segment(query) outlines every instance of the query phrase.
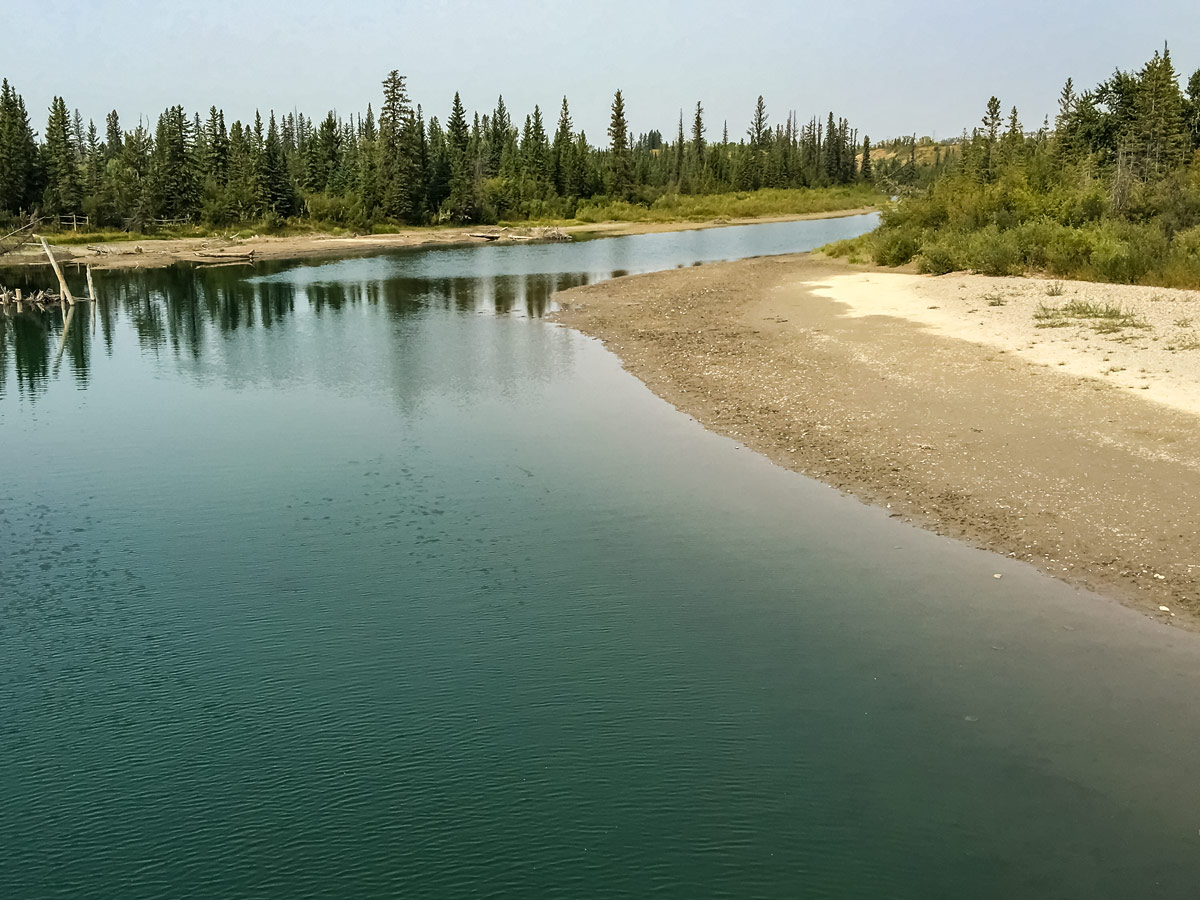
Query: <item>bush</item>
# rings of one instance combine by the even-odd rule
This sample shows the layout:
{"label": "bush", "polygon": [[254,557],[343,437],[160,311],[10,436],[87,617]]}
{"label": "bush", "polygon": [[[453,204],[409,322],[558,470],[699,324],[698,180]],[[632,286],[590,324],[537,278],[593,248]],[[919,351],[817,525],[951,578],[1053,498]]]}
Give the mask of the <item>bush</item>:
{"label": "bush", "polygon": [[920,243],[919,236],[907,228],[885,230],[878,233],[877,239],[874,244],[874,259],[879,264],[889,266],[898,266],[906,264],[912,260],[920,250]]}
{"label": "bush", "polygon": [[945,231],[932,240],[926,241],[922,246],[918,260],[918,270],[925,274],[943,275],[950,272],[967,268],[960,237],[956,232]]}
{"label": "bush", "polygon": [[1017,242],[1017,235],[1011,231],[1003,231],[993,224],[986,228],[971,234],[968,242],[967,257],[970,268],[985,275],[998,276],[1018,274],[1023,270],[1022,255]]}
{"label": "bush", "polygon": [[1117,283],[1136,283],[1146,280],[1148,275],[1165,260],[1168,243],[1161,229],[1154,225],[1136,225],[1129,223],[1107,223],[1095,229],[1090,265],[1092,276],[1099,280]]}

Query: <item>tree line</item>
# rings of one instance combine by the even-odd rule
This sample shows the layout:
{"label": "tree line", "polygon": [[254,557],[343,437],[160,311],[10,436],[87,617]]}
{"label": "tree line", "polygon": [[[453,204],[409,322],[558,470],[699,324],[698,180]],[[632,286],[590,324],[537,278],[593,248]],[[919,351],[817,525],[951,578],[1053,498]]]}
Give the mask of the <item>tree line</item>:
{"label": "tree line", "polygon": [[1006,115],[998,97],[990,97],[980,123],[956,143],[956,152],[942,160],[927,189],[905,197],[884,215],[878,232],[843,250],[854,252],[864,246],[879,263],[899,265],[915,259],[922,270],[933,273],[970,269],[990,274],[1015,274],[1030,270],[1095,280],[1200,287],[1200,69],[1184,82],[1176,69],[1167,46],[1135,72],[1118,70],[1095,87],[1081,92],[1070,78],[1062,88],[1056,117],[1031,130],[1025,127],[1015,106]]}
{"label": "tree line", "polygon": [[680,117],[674,140],[655,129],[635,136],[626,118],[623,92],[615,91],[605,146],[591,143],[584,132],[575,129],[565,96],[553,127],[537,105],[521,122],[510,113],[501,96],[492,112],[468,114],[456,92],[444,122],[410,100],[404,76],[393,70],[384,80],[381,106],[344,119],[332,110],[317,122],[301,113],[255,115],[253,123],[232,122],[214,105],[204,117],[176,105],[162,112],[152,133],[144,123],[125,131],[115,109],[105,120],[103,132],[55,96],[41,136],[34,130],[23,99],[5,78],[0,88],[0,217],[87,215],[93,226],[145,231],[164,218],[217,226],[257,221],[276,226],[295,216],[365,231],[378,224],[470,223],[529,218],[571,218],[581,203],[618,201],[648,204],[667,193],[696,194],[845,185],[871,180],[870,147],[842,117],[800,123],[794,113],[772,126],[763,98],[759,96],[744,134],[733,141],[724,122],[719,139],[711,138],[702,103]]}

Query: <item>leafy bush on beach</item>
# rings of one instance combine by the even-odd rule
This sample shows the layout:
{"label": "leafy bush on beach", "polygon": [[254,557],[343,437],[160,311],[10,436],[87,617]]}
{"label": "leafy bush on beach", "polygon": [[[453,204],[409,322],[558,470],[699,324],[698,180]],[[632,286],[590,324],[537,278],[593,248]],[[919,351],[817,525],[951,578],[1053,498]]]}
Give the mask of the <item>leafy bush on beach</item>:
{"label": "leafy bush on beach", "polygon": [[994,276],[1036,271],[1066,278],[1200,288],[1200,70],[1181,88],[1168,52],[1163,51],[1136,73],[1119,72],[1091,91],[1077,94],[1070,80],[1062,91],[1055,127],[1025,133],[1014,108],[1004,123],[997,98],[991,99],[980,128],[962,142],[962,150],[925,191],[904,196],[883,211],[880,228],[854,249],[884,266],[911,264],[931,275],[964,269]]}

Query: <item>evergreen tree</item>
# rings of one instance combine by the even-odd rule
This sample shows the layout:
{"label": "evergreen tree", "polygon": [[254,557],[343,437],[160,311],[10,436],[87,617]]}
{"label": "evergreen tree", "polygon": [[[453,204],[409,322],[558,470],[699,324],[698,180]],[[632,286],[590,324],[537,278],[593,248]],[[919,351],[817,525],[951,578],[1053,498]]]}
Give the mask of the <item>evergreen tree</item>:
{"label": "evergreen tree", "polygon": [[549,189],[551,181],[551,170],[550,149],[540,108],[536,104],[530,121],[528,140],[522,148],[527,172],[537,186],[539,193]]}
{"label": "evergreen tree", "polygon": [[181,106],[167,108],[159,117],[154,139],[146,190],[151,216],[165,218],[195,218],[199,211],[199,186],[192,149],[193,135],[191,122]]}
{"label": "evergreen tree", "polygon": [[1187,91],[1186,122],[1191,139],[1191,145],[1193,149],[1200,149],[1200,68],[1188,80]]}
{"label": "evergreen tree", "polygon": [[871,145],[869,136],[864,136],[861,163],[859,169],[860,178],[864,181],[869,182],[873,181],[873,173],[871,159]]}
{"label": "evergreen tree", "polygon": [[768,118],[763,97],[759,95],[752,118],[751,123],[747,131],[750,147],[757,150],[762,150],[766,148],[770,135],[768,124]]}
{"label": "evergreen tree", "polygon": [[682,109],[680,110],[677,135],[673,156],[673,169],[672,176],[677,185],[683,180],[684,162],[684,148],[685,144]]}
{"label": "evergreen tree", "polygon": [[419,132],[415,112],[409,102],[405,86],[405,79],[394,69],[384,81],[384,103],[380,112],[377,143],[379,160],[378,171],[381,210],[384,215],[409,223],[419,222],[423,187],[420,176],[420,162],[423,128]]}
{"label": "evergreen tree", "polygon": [[1010,113],[1007,129],[1004,136],[1003,147],[1003,160],[1005,164],[1012,164],[1018,160],[1024,148],[1025,138],[1022,126],[1019,120],[1017,107],[1013,106]]}
{"label": "evergreen tree", "polygon": [[1183,163],[1190,141],[1184,118],[1184,100],[1170,56],[1169,50],[1164,48],[1162,55],[1156,53],[1138,75],[1134,134],[1140,158],[1142,176],[1155,178]]}
{"label": "evergreen tree", "polygon": [[466,119],[466,114],[458,92],[456,92],[454,98],[451,114],[447,121],[446,134],[448,144],[451,150],[456,153],[465,153],[469,139],[469,131]]}
{"label": "evergreen tree", "polygon": [[571,196],[569,185],[569,173],[572,167],[571,155],[573,151],[572,124],[567,98],[564,95],[551,151],[552,161],[552,177],[555,190],[560,196]]}
{"label": "evergreen tree", "polygon": [[498,99],[497,105],[490,119],[491,132],[489,145],[490,153],[488,164],[488,170],[490,174],[498,174],[501,170],[504,153],[510,142],[512,125],[502,95]]}
{"label": "evergreen tree", "polygon": [[46,185],[42,200],[44,211],[57,215],[80,212],[80,192],[76,151],[73,141],[71,119],[62,97],[54,97],[50,108],[42,154]]}
{"label": "evergreen tree", "polygon": [[840,181],[841,159],[841,147],[839,141],[838,129],[832,112],[830,111],[824,133],[825,137],[822,153],[822,160],[826,184],[836,184]]}
{"label": "evergreen tree", "polygon": [[123,135],[121,130],[119,117],[116,110],[111,110],[106,117],[106,129],[105,146],[106,158],[111,160],[121,154],[123,147]]}
{"label": "evergreen tree", "polygon": [[38,192],[38,148],[22,99],[5,78],[0,84],[0,213],[7,212],[13,213],[30,209],[36,200]]}
{"label": "evergreen tree", "polygon": [[997,169],[997,159],[996,148],[1001,120],[1001,105],[998,97],[992,96],[988,102],[982,122],[984,129],[984,147],[982,171],[986,180],[990,181],[994,180]]}
{"label": "evergreen tree", "polygon": [[282,140],[276,122],[274,112],[270,111],[269,122],[260,162],[259,175],[262,186],[266,212],[285,218],[293,214],[295,206],[295,195],[291,180],[288,176]]}
{"label": "evergreen tree", "polygon": [[617,89],[611,108],[611,114],[608,135],[610,141],[609,160],[610,192],[616,197],[625,198],[629,195],[632,185],[628,130],[626,119],[622,91]]}

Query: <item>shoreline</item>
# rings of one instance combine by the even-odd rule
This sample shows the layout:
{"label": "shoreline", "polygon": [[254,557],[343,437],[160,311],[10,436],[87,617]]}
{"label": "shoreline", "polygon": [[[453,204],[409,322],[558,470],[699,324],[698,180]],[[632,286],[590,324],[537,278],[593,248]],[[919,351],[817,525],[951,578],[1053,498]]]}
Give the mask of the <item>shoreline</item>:
{"label": "shoreline", "polygon": [[[1023,278],[991,279],[976,275],[920,276],[803,254],[747,260],[622,278],[562,292],[552,320],[600,340],[652,391],[714,432],[728,436],[784,467],[825,482],[914,525],[1029,563],[1056,579],[1109,596],[1166,624],[1200,630],[1200,343],[1182,345],[1174,334],[1200,322],[1200,293]],[[1034,312],[1094,295],[1115,298],[1140,324],[1107,332],[1088,320],[1046,325]]]}
{"label": "shoreline", "polygon": [[[56,258],[66,266],[88,264],[94,270],[165,267],[182,261],[205,265],[247,265],[243,257],[253,250],[253,261],[302,259],[320,257],[343,257],[389,250],[438,246],[467,246],[526,243],[549,240],[548,233],[557,232],[582,239],[704,229],[745,225],[849,217],[878,211],[876,207],[859,207],[851,209],[789,215],[673,222],[612,222],[558,226],[537,225],[504,227],[486,226],[443,228],[414,228],[390,234],[339,236],[318,233],[286,237],[261,235],[235,241],[219,237],[107,242],[94,245],[51,245]],[[34,245],[0,258],[0,268],[49,265],[40,246]],[[478,236],[483,234],[498,235],[494,240]]]}

